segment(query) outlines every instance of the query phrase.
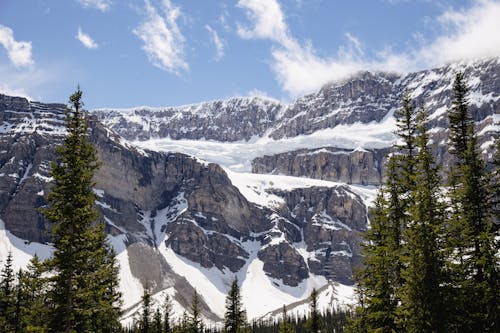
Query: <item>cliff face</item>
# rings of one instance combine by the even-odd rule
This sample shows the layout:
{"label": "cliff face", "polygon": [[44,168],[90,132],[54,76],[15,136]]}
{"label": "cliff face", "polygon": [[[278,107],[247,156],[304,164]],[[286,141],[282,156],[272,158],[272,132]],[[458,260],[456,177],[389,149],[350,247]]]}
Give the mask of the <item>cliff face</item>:
{"label": "cliff face", "polygon": [[257,173],[262,173],[279,174],[334,181],[350,184],[373,185],[380,185],[383,178],[383,167],[386,156],[391,149],[372,149],[368,150],[362,149],[351,150],[328,147],[317,149],[306,149],[273,155],[267,155],[257,158],[252,161],[252,172]]}

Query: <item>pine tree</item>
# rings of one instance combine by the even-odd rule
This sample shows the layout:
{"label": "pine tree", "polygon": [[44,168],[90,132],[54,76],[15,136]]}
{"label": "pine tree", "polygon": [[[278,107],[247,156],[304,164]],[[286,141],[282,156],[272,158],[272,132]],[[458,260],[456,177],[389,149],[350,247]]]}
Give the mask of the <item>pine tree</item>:
{"label": "pine tree", "polygon": [[20,282],[25,296],[24,313],[22,320],[27,332],[43,333],[48,332],[48,325],[47,321],[50,305],[48,298],[48,278],[43,276],[46,269],[43,263],[39,259],[36,254],[30,261],[24,274]]}
{"label": "pine tree", "polygon": [[224,320],[224,331],[227,333],[237,333],[245,330],[246,326],[246,313],[242,306],[241,299],[240,291],[238,285],[238,281],[236,277],[232,282],[230,290],[226,298],[226,310]]}
{"label": "pine tree", "polygon": [[450,183],[450,198],[451,206],[450,233],[447,239],[447,246],[450,288],[453,292],[451,298],[455,307],[452,312],[453,315],[449,331],[478,332],[498,331],[500,311],[498,301],[500,293],[498,260],[496,256],[499,251],[499,244],[494,240],[498,233],[498,228],[494,225],[492,216],[493,208],[489,199],[488,185],[490,184],[484,163],[481,159],[477,147],[477,139],[474,129],[474,124],[468,108],[467,98],[468,90],[463,73],[457,73],[454,84],[454,95],[453,108],[449,111],[450,133],[450,152],[455,158],[449,175]]}
{"label": "pine tree", "polygon": [[139,321],[140,331],[142,333],[150,333],[151,328],[152,306],[152,299],[151,294],[148,288],[145,288],[143,293],[142,300],[142,309]]}
{"label": "pine tree", "polygon": [[309,306],[310,308],[309,318],[306,325],[307,331],[307,332],[312,333],[318,333],[322,328],[322,322],[320,313],[318,307],[318,293],[317,291],[314,287],[309,298],[310,300]]}
{"label": "pine tree", "polygon": [[162,306],[163,308],[163,333],[170,333],[172,329],[171,330],[171,326],[172,306],[172,302],[170,297],[167,293],[166,295]]}
{"label": "pine tree", "polygon": [[[52,231],[54,250],[53,256],[48,263],[53,274],[53,285],[51,296],[54,307],[51,312],[50,331],[61,332],[109,332],[109,327],[100,327],[105,317],[115,324],[115,319],[120,315],[116,313],[115,299],[102,292],[104,284],[108,286],[108,279],[117,280],[116,270],[110,270],[106,268],[108,262],[115,259],[109,256],[104,230],[98,219],[98,212],[95,207],[95,196],[92,190],[94,184],[92,178],[99,165],[95,149],[88,141],[88,119],[82,110],[82,92],[79,88],[70,98],[72,108],[67,111],[66,122],[67,135],[62,146],[57,148],[58,161],[51,164],[51,175],[54,180],[54,185],[48,197],[49,207],[43,211],[46,218],[53,224]],[[111,277],[106,274],[116,274]]]}
{"label": "pine tree", "polygon": [[416,140],[416,145],[418,149],[415,166],[417,171],[415,181],[415,187],[409,196],[413,205],[409,208],[410,222],[406,229],[404,247],[405,256],[402,260],[405,264],[402,272],[403,284],[400,291],[401,305],[398,311],[398,319],[405,332],[416,333],[444,332],[443,321],[443,292],[441,287],[443,280],[441,269],[443,262],[441,255],[439,241],[444,223],[444,211],[439,197],[441,181],[429,146],[429,140],[424,126],[426,121],[425,111],[422,109],[419,113]]}
{"label": "pine tree", "polygon": [[201,317],[200,306],[199,297],[197,291],[195,290],[192,301],[191,308],[191,314],[189,322],[189,332],[192,333],[198,333],[202,332],[203,328],[203,325]]}
{"label": "pine tree", "polygon": [[14,332],[15,324],[15,277],[13,267],[13,260],[12,253],[13,252],[9,251],[6,261],[1,271],[0,276],[0,325],[1,331],[6,333],[10,332]]}
{"label": "pine tree", "polygon": [[287,315],[287,310],[285,305],[283,305],[282,316],[282,320],[280,321],[279,328],[279,333],[292,333],[294,332],[293,325],[288,321],[289,319]]}
{"label": "pine tree", "polygon": [[389,243],[389,236],[392,232],[390,229],[388,221],[388,203],[383,187],[376,198],[373,209],[371,213],[371,228],[365,233],[366,242],[363,247],[363,266],[357,274],[358,285],[357,289],[358,299],[359,299],[355,317],[349,325],[349,331],[359,333],[372,331],[387,332],[391,332],[395,331],[396,303],[392,284],[393,278],[391,271],[393,267],[391,248],[392,247]]}
{"label": "pine tree", "polygon": [[162,315],[159,307],[157,307],[153,316],[152,325],[152,332],[155,333],[161,333],[162,331]]}

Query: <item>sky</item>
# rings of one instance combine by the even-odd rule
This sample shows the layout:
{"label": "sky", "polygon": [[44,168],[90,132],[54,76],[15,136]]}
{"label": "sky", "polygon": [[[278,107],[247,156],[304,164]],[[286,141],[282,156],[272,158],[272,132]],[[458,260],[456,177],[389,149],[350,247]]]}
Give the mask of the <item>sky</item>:
{"label": "sky", "polygon": [[69,96],[80,84],[87,108],[178,105],[237,96],[263,96],[286,102],[317,90],[325,83],[343,80],[361,70],[378,70],[402,73],[436,67],[453,61],[500,55],[500,0],[207,0],[0,0],[0,92],[46,102],[67,102]]}

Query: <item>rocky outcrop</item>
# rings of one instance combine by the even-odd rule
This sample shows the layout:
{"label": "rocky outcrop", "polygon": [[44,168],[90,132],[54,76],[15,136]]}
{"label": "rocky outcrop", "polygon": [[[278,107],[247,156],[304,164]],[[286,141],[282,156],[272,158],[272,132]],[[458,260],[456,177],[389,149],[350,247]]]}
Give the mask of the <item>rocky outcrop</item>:
{"label": "rocky outcrop", "polygon": [[360,263],[360,246],[362,239],[362,233],[367,227],[367,209],[361,198],[346,187],[341,186],[332,188],[315,187],[298,189],[286,192],[273,192],[285,200],[290,217],[297,225],[301,225],[307,250],[312,254],[308,259],[307,263],[310,271],[315,274],[323,275],[333,280],[348,284],[353,282],[353,268]]}
{"label": "rocky outcrop", "polygon": [[394,107],[399,104],[400,94],[397,83],[399,76],[380,73],[363,72],[341,84],[328,84],[321,88],[319,92],[300,98],[287,109],[278,125],[270,135],[273,139],[309,134],[321,129],[332,128],[341,124],[352,124],[356,122],[368,123],[372,121],[378,122]]}
{"label": "rocky outcrop", "polygon": [[180,139],[187,138],[196,140],[201,139],[223,141],[249,140],[252,136],[259,136],[272,126],[284,106],[278,102],[272,100],[255,97],[251,98],[241,97],[237,97],[228,99],[176,107],[155,108],[141,107],[123,110],[98,109],[93,112],[104,124],[124,137],[133,140],[143,140],[169,137],[173,139]]}
{"label": "rocky outcrop", "polygon": [[349,184],[372,185],[380,185],[383,178],[383,166],[389,149],[368,150],[362,149],[351,150],[327,147],[324,148],[311,150],[305,149],[275,155],[259,157],[252,161],[252,172],[257,173],[266,173],[287,175],[312,178],[345,183]]}
{"label": "rocky outcrop", "polygon": [[282,280],[284,284],[291,286],[296,286],[303,280],[309,276],[309,271],[303,257],[298,253],[296,249],[286,242],[283,242],[267,246],[258,253],[258,258],[264,262],[264,266],[263,268],[267,275],[273,278]]}

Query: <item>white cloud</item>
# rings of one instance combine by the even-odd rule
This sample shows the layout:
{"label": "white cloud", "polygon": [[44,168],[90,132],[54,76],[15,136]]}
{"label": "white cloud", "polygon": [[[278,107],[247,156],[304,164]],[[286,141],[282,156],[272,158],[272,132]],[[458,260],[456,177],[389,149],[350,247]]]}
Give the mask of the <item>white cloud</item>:
{"label": "white cloud", "polygon": [[89,49],[94,49],[98,48],[98,44],[87,34],[83,32],[82,31],[80,27],[79,26],[77,35],[75,36],[83,45],[85,47]]}
{"label": "white cloud", "polygon": [[111,4],[111,0],[78,0],[79,3],[85,8],[94,8],[100,10],[101,12],[105,12],[110,9]]}
{"label": "white cloud", "polygon": [[146,53],[150,62],[155,66],[163,70],[179,75],[179,70],[187,70],[190,68],[184,58],[184,45],[185,39],[178,26],[177,20],[181,14],[180,8],[173,5],[170,0],[163,0],[160,9],[162,13],[147,0],[145,0],[146,19],[133,31],[144,43],[142,48]]}
{"label": "white cloud", "polygon": [[444,33],[427,46],[421,50],[419,56],[425,61],[440,63],[444,62],[482,57],[496,56],[500,55],[500,39],[497,34],[500,30],[500,1],[496,0],[476,0],[471,8],[459,10],[449,10],[438,17],[438,22],[440,23]]}
{"label": "white cloud", "polygon": [[397,53],[387,46],[382,46],[380,50],[372,51],[376,56],[369,58],[361,41],[349,32],[345,33],[346,43],[338,47],[337,54],[330,57],[319,57],[310,42],[300,42],[291,35],[285,17],[277,0],[239,0],[237,6],[245,10],[251,27],[238,24],[238,34],[244,39],[266,39],[274,42],[271,51],[271,66],[281,87],[293,97],[316,90],[327,82],[344,79],[360,70],[379,70],[404,72],[437,66],[453,61],[489,56],[500,56],[500,38],[496,38],[496,34],[500,29],[500,0],[475,0],[470,8],[458,10],[450,9],[431,21],[441,33],[432,40],[425,40],[417,31],[415,34],[419,47]]}
{"label": "white cloud", "polygon": [[32,57],[32,47],[31,42],[21,41],[16,41],[14,38],[12,29],[2,25],[0,25],[0,43],[6,50],[9,58],[12,63],[17,67],[28,67],[34,64]]}
{"label": "white cloud", "polygon": [[33,98],[29,96],[27,92],[23,89],[13,89],[3,83],[0,83],[0,94],[6,94],[4,95],[14,96],[23,97],[29,100],[33,100]]}
{"label": "white cloud", "polygon": [[280,6],[276,0],[238,0],[237,7],[246,9],[246,13],[249,20],[253,22],[253,28],[244,27],[238,23],[237,31],[240,36],[247,39],[256,38],[269,39],[282,44],[287,44],[289,40],[285,19]]}
{"label": "white cloud", "polygon": [[214,30],[211,26],[207,25],[205,27],[208,32],[210,36],[210,38],[216,49],[215,61],[219,61],[220,60],[224,57],[225,53],[225,40],[221,39],[216,30]]}

